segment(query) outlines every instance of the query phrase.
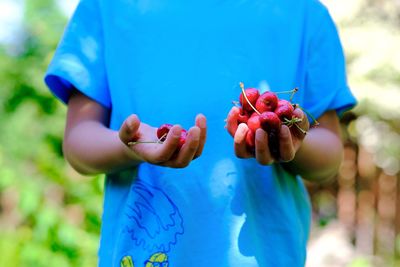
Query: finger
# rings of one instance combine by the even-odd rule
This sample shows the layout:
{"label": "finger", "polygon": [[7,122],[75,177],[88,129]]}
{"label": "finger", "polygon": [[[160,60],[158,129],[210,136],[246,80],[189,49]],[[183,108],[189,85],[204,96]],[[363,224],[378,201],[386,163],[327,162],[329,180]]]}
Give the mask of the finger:
{"label": "finger", "polygon": [[268,135],[265,131],[261,129],[257,129],[255,139],[255,155],[258,162],[262,165],[268,165],[273,164],[274,160],[270,152],[268,144]]}
{"label": "finger", "polygon": [[232,137],[234,137],[238,127],[238,118],[240,111],[238,107],[232,107],[229,113],[228,112],[227,122],[226,126],[228,131]]}
{"label": "finger", "polygon": [[163,143],[163,144],[158,147],[159,149],[157,152],[157,154],[154,159],[154,163],[160,163],[165,162],[169,160],[173,157],[174,153],[177,149],[182,130],[182,127],[178,125],[174,125],[170,130],[167,135],[166,139]]}
{"label": "finger", "polygon": [[198,114],[200,115],[197,115],[195,120],[195,124],[200,130],[200,136],[198,149],[195,154],[195,158],[199,157],[202,153],[206,139],[207,131],[206,121],[206,117],[202,114]]}
{"label": "finger", "polygon": [[296,108],[293,112],[293,116],[298,118],[301,119],[301,122],[295,123],[290,129],[293,135],[297,138],[301,140],[304,139],[305,136],[310,127],[309,120],[308,122],[308,118],[305,114],[300,108]]}
{"label": "finger", "polygon": [[201,131],[199,127],[195,126],[191,128],[190,128],[187,134],[186,140],[184,144],[180,150],[177,156],[173,161],[170,167],[181,168],[188,166],[189,164],[193,159],[199,147]]}
{"label": "finger", "polygon": [[140,121],[136,114],[132,114],[124,121],[119,131],[119,137],[121,141],[125,144],[127,144],[131,141],[135,139],[140,125]]}
{"label": "finger", "polygon": [[286,125],[282,125],[279,136],[280,158],[281,161],[286,162],[293,160],[293,159],[295,155],[295,151],[290,130]]}
{"label": "finger", "polygon": [[240,158],[249,158],[253,156],[249,153],[249,152],[246,146],[246,136],[249,129],[245,123],[241,123],[237,128],[236,132],[234,136],[234,148],[236,156]]}

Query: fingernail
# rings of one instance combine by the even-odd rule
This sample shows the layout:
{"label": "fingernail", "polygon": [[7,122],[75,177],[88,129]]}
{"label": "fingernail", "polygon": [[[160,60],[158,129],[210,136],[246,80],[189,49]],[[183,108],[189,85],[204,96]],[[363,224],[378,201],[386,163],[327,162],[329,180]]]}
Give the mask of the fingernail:
{"label": "fingernail", "polygon": [[129,118],[126,122],[126,126],[127,126],[129,132],[133,132],[133,128],[132,123],[130,119]]}
{"label": "fingernail", "polygon": [[181,136],[181,131],[182,131],[180,127],[176,128],[178,127],[174,127],[172,132],[173,136],[178,138],[179,137]]}
{"label": "fingernail", "polygon": [[198,126],[201,128],[205,128],[206,127],[206,123],[204,119],[200,119],[198,123]]}
{"label": "fingernail", "polygon": [[263,139],[263,134],[261,129],[257,129],[255,133],[255,137],[257,141],[262,141]]}
{"label": "fingernail", "polygon": [[281,136],[284,138],[288,138],[289,136],[289,130],[290,132],[289,128],[285,127],[282,127],[281,130]]}
{"label": "fingernail", "polygon": [[200,138],[199,134],[192,134],[191,136],[194,141],[199,141],[200,139]]}

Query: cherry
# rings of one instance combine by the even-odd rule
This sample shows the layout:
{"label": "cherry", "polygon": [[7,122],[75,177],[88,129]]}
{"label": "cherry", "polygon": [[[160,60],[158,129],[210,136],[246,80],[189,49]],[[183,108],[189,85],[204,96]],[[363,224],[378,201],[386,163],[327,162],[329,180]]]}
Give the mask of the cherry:
{"label": "cherry", "polygon": [[183,128],[181,134],[178,145],[178,150],[183,146],[186,140],[187,135],[187,131],[184,129]]}
{"label": "cherry", "polygon": [[[174,125],[170,124],[166,123],[167,124],[162,124],[157,130],[157,136],[159,140],[160,141],[162,142],[166,140],[166,137],[168,133],[173,126]],[[178,145],[178,149],[180,149],[182,147],[186,140],[187,135],[187,131],[184,129],[182,129],[181,134]]]}
{"label": "cherry", "polygon": [[[244,90],[245,93],[245,97],[242,92],[239,99],[239,101],[245,111],[250,112],[252,112],[255,104],[260,95],[258,90],[255,88],[248,88]],[[247,96],[247,100],[246,98]],[[250,105],[249,103],[250,101]]]}
{"label": "cherry", "polygon": [[248,120],[247,123],[248,128],[254,132],[256,132],[257,129],[260,128],[260,124],[259,115],[257,113],[253,113]]}
{"label": "cherry", "polygon": [[246,135],[246,138],[245,138],[247,149],[248,149],[253,153],[255,149],[255,132],[250,129],[249,129]]}
{"label": "cherry", "polygon": [[273,131],[279,132],[281,127],[282,122],[276,113],[267,111],[268,112],[263,112],[260,116],[259,114],[259,119],[260,127],[268,133],[272,132]]}
{"label": "cherry", "polygon": [[262,94],[259,97],[256,102],[255,106],[256,108],[260,113],[268,111],[274,111],[278,104],[278,98],[276,94],[270,91],[267,91]]}
{"label": "cherry", "polygon": [[282,99],[278,101],[278,104],[275,110],[273,111],[277,114],[281,121],[291,120],[294,109],[293,105],[288,101],[283,99]]}
{"label": "cherry", "polygon": [[167,135],[170,130],[173,126],[172,124],[162,124],[157,130],[157,136],[160,141],[165,141]]}
{"label": "cherry", "polygon": [[239,113],[238,117],[238,121],[239,125],[241,123],[247,123],[247,122],[249,118],[248,112],[244,111],[242,107],[239,107],[240,112]]}
{"label": "cherry", "polygon": [[[173,126],[172,124],[162,124],[161,126],[157,128],[157,132],[156,133],[158,140],[156,141],[137,141],[129,142],[128,144],[129,146],[138,144],[143,143],[157,143],[162,144],[166,139],[166,137],[170,130]],[[182,129],[177,149],[178,150],[182,147],[186,140],[187,135],[187,131],[184,129]]]}

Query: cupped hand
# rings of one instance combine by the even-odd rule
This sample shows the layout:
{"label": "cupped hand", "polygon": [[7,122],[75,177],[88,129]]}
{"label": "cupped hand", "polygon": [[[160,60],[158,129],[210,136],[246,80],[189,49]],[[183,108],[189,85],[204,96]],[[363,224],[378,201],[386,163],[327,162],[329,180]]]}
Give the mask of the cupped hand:
{"label": "cupped hand", "polygon": [[185,142],[179,150],[179,140],[181,135],[182,127],[179,125],[174,125],[167,134],[165,141],[159,142],[156,133],[158,129],[140,121],[137,115],[130,115],[123,123],[119,131],[120,140],[129,147],[129,153],[132,158],[133,159],[157,165],[175,168],[182,168],[188,166],[190,162],[200,156],[203,150],[206,138],[206,119],[204,115],[200,114],[195,117],[195,125],[188,130]]}
{"label": "cupped hand", "polygon": [[[300,108],[296,108],[293,113],[293,115],[302,120],[294,124],[289,127],[283,124],[280,129],[278,139],[277,137],[278,145],[280,158],[274,158],[269,148],[269,142],[268,133],[262,129],[257,129],[253,137],[248,127],[245,123],[238,123],[238,118],[240,111],[238,107],[232,107],[228,115],[226,127],[228,131],[234,138],[234,150],[237,157],[242,158],[256,158],[259,163],[263,165],[269,165],[278,162],[288,162],[293,160],[302,143],[307,131],[309,130],[309,122],[306,115],[304,113]],[[249,147],[248,142],[245,140],[249,138],[254,138],[254,149]]]}

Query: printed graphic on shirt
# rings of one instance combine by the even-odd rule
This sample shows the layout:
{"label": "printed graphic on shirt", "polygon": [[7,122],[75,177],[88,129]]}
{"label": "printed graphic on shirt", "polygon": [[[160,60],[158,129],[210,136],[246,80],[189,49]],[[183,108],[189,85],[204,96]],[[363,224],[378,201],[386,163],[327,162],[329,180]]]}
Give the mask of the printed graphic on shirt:
{"label": "printed graphic on shirt", "polygon": [[122,258],[120,265],[120,267],[134,267],[134,264],[132,260],[131,256],[126,256]]}
{"label": "printed graphic on shirt", "polygon": [[161,252],[156,252],[158,253],[154,253],[145,263],[144,267],[167,267],[169,266],[168,257],[165,253]]}
{"label": "printed graphic on shirt", "polygon": [[[148,252],[153,253],[157,252],[166,257],[166,253],[170,251],[172,246],[178,242],[178,236],[184,233],[183,219],[178,208],[167,194],[159,188],[151,185],[141,180],[137,180],[132,187],[132,191],[129,197],[129,208],[126,213],[128,220],[125,228],[133,243],[132,245],[140,247]],[[156,266],[166,266],[164,265],[153,265]],[[159,259],[156,253],[156,258]]]}

